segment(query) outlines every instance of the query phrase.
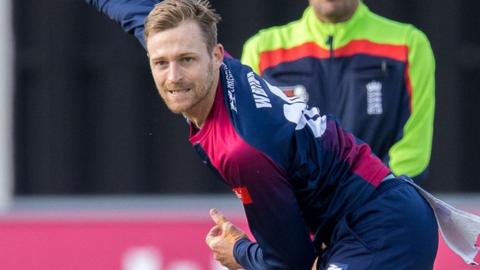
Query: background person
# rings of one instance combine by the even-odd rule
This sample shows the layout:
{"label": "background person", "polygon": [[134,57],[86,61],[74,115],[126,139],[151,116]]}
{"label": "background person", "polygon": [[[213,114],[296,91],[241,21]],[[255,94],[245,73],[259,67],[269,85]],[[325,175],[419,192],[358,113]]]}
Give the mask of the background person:
{"label": "background person", "polygon": [[285,25],[261,30],[245,43],[241,62],[250,66],[259,74],[273,84],[282,88],[287,94],[308,97],[309,104],[320,107],[323,113],[333,114],[338,118],[344,128],[369,144],[374,152],[389,166],[396,175],[406,174],[418,182],[425,178],[430,159],[432,143],[435,97],[435,61],[428,39],[422,32],[411,25],[397,22],[384,18],[370,11],[364,3],[358,0],[309,0],[309,6],[300,19]]}

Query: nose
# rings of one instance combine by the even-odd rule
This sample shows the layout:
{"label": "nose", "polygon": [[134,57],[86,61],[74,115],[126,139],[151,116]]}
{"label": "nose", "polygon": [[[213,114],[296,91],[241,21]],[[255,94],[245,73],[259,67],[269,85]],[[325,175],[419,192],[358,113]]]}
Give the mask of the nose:
{"label": "nose", "polygon": [[170,82],[175,83],[181,80],[183,76],[182,77],[182,73],[181,69],[177,63],[173,62],[171,63],[170,64],[168,69],[167,80]]}

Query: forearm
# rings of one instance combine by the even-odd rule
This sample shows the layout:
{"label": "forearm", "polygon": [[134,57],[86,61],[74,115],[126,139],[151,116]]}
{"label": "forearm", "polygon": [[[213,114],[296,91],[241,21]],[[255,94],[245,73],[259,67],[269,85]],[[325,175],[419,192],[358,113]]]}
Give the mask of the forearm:
{"label": "forearm", "polygon": [[241,239],[235,243],[234,248],[234,256],[237,261],[246,269],[267,269],[267,265],[265,264],[262,251],[257,243],[252,243],[249,239]]}
{"label": "forearm", "polygon": [[139,40],[141,44],[145,47],[144,32],[144,22],[149,13],[159,0],[90,0],[86,0],[86,2],[96,8],[100,12],[119,24],[125,32],[132,34]]}

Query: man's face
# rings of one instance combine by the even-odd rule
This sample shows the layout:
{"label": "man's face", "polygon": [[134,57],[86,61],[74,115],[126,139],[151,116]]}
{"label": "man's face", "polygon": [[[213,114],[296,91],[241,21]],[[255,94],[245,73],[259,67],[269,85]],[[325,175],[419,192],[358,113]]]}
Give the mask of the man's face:
{"label": "man's face", "polygon": [[334,23],[341,22],[349,19],[354,12],[357,6],[358,6],[359,0],[309,0],[309,4],[313,9],[317,17],[321,20],[325,22],[329,22]]}
{"label": "man's face", "polygon": [[149,56],[149,62],[154,80],[159,93],[169,109],[175,113],[181,113],[188,117],[196,117],[200,114],[210,110],[212,95],[214,95],[218,80],[219,68],[223,59],[223,49],[220,45],[216,45],[212,52],[207,51],[206,44],[199,26],[195,21],[183,21],[178,27],[151,34],[148,38],[147,43],[147,49]]}

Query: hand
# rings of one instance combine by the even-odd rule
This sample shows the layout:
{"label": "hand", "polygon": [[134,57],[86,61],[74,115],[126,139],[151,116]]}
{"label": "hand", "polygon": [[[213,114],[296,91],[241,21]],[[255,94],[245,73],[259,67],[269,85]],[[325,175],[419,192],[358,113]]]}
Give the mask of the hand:
{"label": "hand", "polygon": [[223,216],[217,209],[210,209],[210,215],[212,219],[216,225],[211,228],[206,237],[206,242],[210,249],[212,250],[214,259],[220,262],[224,266],[231,270],[243,269],[243,267],[238,263],[234,257],[233,253],[233,249],[236,242],[241,239],[247,237],[247,235]]}

